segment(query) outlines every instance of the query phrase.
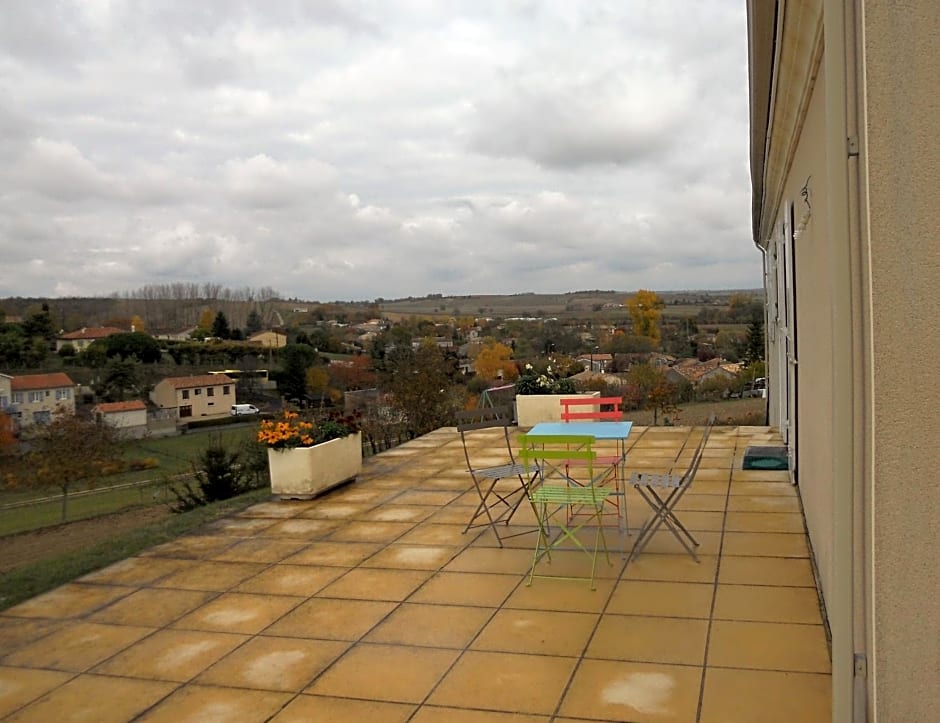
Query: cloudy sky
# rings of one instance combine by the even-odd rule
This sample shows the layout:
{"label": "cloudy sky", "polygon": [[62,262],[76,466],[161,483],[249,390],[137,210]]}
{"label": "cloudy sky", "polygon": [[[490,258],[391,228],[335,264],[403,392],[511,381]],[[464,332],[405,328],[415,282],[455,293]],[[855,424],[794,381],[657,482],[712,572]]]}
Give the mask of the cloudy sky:
{"label": "cloudy sky", "polygon": [[288,296],[312,300],[394,298],[408,295],[760,287],[760,257],[750,242],[745,1],[739,0],[0,0],[0,295],[100,295],[174,281],[212,281],[236,288],[269,286]]}

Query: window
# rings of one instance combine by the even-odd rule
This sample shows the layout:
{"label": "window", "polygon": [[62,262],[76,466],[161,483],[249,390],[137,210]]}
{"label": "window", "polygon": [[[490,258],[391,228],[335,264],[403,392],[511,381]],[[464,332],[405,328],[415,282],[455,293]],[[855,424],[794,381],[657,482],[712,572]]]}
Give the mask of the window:
{"label": "window", "polygon": [[48,410],[39,411],[33,412],[33,419],[34,423],[39,424],[49,424],[51,421],[51,414]]}
{"label": "window", "polygon": [[67,389],[60,389],[56,390],[56,399],[61,401],[62,400],[66,400],[70,399],[71,395],[71,390],[66,388]]}
{"label": "window", "polygon": [[223,395],[229,395],[230,393],[230,388],[228,385],[224,385],[226,386],[223,386]]}
{"label": "window", "polygon": [[183,391],[182,389],[182,399],[187,400],[189,399],[189,391],[188,389],[184,389]]}
{"label": "window", "polygon": [[34,402],[41,402],[43,399],[43,391],[30,391],[29,394],[29,402],[33,403]]}
{"label": "window", "polygon": [[21,404],[24,400],[24,396],[22,392],[12,392],[12,402],[15,404]]}
{"label": "window", "polygon": [[189,417],[193,416],[192,405],[181,405],[179,408],[179,414],[180,418]]}
{"label": "window", "polygon": [[10,402],[9,398],[5,396],[0,396],[0,409],[3,409],[9,406]]}
{"label": "window", "polygon": [[214,395],[214,388],[209,386],[206,390],[208,398],[209,397],[213,397]]}
{"label": "window", "polygon": [[196,388],[194,391],[194,392],[196,396],[200,396],[202,392],[202,389],[200,388]]}

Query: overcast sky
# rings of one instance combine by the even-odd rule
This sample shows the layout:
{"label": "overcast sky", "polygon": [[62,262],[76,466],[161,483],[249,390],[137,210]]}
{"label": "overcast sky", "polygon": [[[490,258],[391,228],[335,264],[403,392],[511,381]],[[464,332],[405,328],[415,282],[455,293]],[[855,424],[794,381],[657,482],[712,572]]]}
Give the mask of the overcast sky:
{"label": "overcast sky", "polygon": [[759,288],[761,258],[750,241],[745,1],[731,0],[0,0],[0,296],[102,295],[155,283],[208,280],[236,288],[270,286],[287,296],[326,301],[459,294],[655,289]]}

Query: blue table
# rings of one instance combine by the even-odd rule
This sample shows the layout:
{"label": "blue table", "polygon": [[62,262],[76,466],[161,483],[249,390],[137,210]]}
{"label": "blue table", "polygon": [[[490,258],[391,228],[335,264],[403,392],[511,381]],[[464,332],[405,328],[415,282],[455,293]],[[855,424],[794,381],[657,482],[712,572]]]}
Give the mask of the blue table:
{"label": "blue table", "polygon": [[590,436],[597,440],[616,440],[618,444],[618,451],[620,459],[618,477],[618,494],[622,499],[623,512],[618,511],[618,526],[621,533],[622,547],[625,551],[625,544],[624,535],[629,533],[626,504],[625,463],[625,442],[631,431],[633,423],[629,421],[621,422],[603,422],[542,422],[537,424],[529,430],[528,436],[573,435],[581,435]]}

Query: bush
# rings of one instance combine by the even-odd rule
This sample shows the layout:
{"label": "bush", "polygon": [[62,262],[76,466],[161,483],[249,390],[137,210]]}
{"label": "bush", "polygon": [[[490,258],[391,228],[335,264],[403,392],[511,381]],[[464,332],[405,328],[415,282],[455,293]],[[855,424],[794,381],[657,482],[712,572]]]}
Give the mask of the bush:
{"label": "bush", "polygon": [[184,512],[217,501],[229,499],[245,492],[251,488],[247,469],[239,463],[241,454],[237,451],[229,452],[220,436],[211,440],[192,465],[195,482],[187,481],[178,486],[172,486],[171,490],[177,500],[169,505],[174,512]]}
{"label": "bush", "polygon": [[130,460],[127,464],[128,470],[137,471],[156,468],[160,466],[158,460],[152,457],[143,458]]}

